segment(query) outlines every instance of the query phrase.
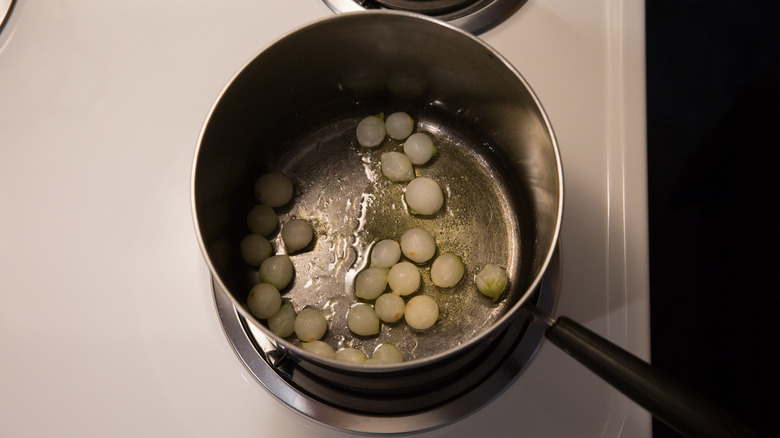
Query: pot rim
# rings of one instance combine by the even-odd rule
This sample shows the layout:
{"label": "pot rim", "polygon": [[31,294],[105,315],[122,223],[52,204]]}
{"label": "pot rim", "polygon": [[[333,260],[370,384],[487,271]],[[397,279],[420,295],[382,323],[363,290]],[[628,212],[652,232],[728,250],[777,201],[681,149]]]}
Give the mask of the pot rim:
{"label": "pot rim", "polygon": [[[199,135],[193,159],[190,181],[190,197],[192,217],[200,250],[209,268],[209,272],[218,285],[244,317],[256,324],[270,338],[276,340],[281,349],[297,358],[313,362],[321,366],[358,373],[379,374],[426,366],[443,360],[482,341],[492,333],[504,326],[515,317],[519,310],[538,287],[549,266],[559,240],[563,213],[564,191],[562,162],[558,145],[552,125],[540,101],[530,85],[522,75],[506,58],[480,38],[453,25],[432,17],[412,12],[378,9],[342,13],[319,18],[302,25],[285,33],[258,51],[242,64],[226,83],[214,101],[206,116]],[[467,341],[454,348],[432,355],[395,364],[373,364],[369,366],[344,362],[313,354],[290,342],[273,334],[249,312],[228,290],[215,268],[206,250],[197,217],[195,188],[198,160],[204,137],[210,121],[217,107],[228,90],[249,65],[270,48],[282,41],[312,28],[336,21],[352,20],[360,16],[397,16],[423,21],[445,28],[467,38],[489,52],[507,68],[525,88],[539,111],[552,145],[558,178],[558,202],[554,228],[549,246],[537,274],[523,294],[502,317]]]}

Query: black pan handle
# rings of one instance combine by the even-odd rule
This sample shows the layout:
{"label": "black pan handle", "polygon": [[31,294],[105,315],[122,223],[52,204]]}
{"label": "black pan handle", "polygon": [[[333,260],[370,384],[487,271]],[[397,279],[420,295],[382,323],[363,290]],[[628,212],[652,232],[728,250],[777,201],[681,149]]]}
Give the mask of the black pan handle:
{"label": "black pan handle", "polygon": [[648,411],[658,419],[685,436],[714,438],[719,437],[758,437],[755,432],[703,397],[626,351],[570,319],[566,317],[558,317],[546,331],[546,336],[549,340]]}

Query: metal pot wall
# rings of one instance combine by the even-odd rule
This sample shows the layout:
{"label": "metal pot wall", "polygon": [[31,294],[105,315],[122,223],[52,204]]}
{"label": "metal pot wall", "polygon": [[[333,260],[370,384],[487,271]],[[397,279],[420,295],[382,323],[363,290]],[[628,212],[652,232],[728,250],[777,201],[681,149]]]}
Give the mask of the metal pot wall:
{"label": "metal pot wall", "polygon": [[[435,168],[451,175],[446,209],[457,210],[457,204],[473,205],[471,226],[453,225],[445,213],[435,218],[409,219],[409,224],[443,228],[437,236],[468,251],[468,275],[473,276],[477,265],[489,260],[508,267],[511,286],[497,305],[478,295],[469,277],[462,282],[477,295],[461,309],[451,309],[445,320],[469,319],[468,323],[452,323],[456,329],[431,335],[407,332],[406,338],[429,339],[427,348],[422,341],[404,364],[362,368],[329,360],[305,352],[288,339],[280,339],[268,332],[282,350],[314,375],[329,381],[374,390],[400,390],[461,372],[516,319],[516,312],[535,290],[557,243],[562,203],[561,167],[557,147],[547,118],[527,83],[502,57],[476,37],[432,19],[411,14],[382,11],[338,15],[306,26],[280,39],[248,62],[227,86],[212,109],[202,133],[194,167],[193,204],[201,244],[216,280],[248,318],[255,321],[244,302],[257,274],[242,262],[236,248],[246,231],[245,214],[256,202],[252,190],[255,179],[264,172],[280,169],[292,176],[297,188],[294,206],[281,214],[315,214],[315,233],[324,240],[339,220],[331,206],[314,206],[322,193],[337,192],[352,205],[365,195],[363,186],[351,192],[350,172],[363,174],[358,147],[351,143],[358,120],[366,115],[393,110],[405,110],[417,120],[417,128],[435,132],[443,143],[437,161],[424,171],[437,176]],[[332,272],[317,291],[298,292],[307,275],[297,270],[294,289],[286,295],[299,307],[322,298],[307,296],[323,292],[349,295],[341,272]],[[402,230],[397,220],[351,238],[365,242],[365,249],[383,234],[396,238]],[[347,265],[359,265],[363,253],[332,256]],[[326,254],[316,252],[325,245],[321,239],[305,263],[316,266]],[[469,179],[472,190],[455,191],[457,177]],[[480,213],[501,218],[495,222],[484,222]]]}

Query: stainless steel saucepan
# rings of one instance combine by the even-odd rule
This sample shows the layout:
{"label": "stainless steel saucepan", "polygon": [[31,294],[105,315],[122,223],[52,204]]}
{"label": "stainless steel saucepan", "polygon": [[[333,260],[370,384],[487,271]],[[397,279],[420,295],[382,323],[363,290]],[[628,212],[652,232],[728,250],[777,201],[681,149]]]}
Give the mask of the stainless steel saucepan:
{"label": "stainless steel saucepan", "polygon": [[[529,303],[557,246],[563,205],[562,166],[553,131],[540,103],[522,76],[499,54],[476,37],[434,19],[407,13],[369,11],[338,15],[312,23],[279,39],[243,66],[219,96],[202,131],[193,170],[193,207],[200,243],[215,280],[246,318],[258,324],[273,342],[266,356],[279,358],[279,369],[291,362],[315,383],[347,387],[388,399],[409,390],[436,392],[474,367],[497,341],[528,315],[550,321],[547,337],[678,429],[693,435],[738,427],[705,402],[659,376],[650,367],[569,320],[540,314]],[[246,295],[258,279],[257,270],[244,263],[237,248],[247,233],[246,214],[258,202],[253,193],[254,180],[267,171],[281,171],[293,179],[295,191],[293,200],[278,211],[281,223],[298,216],[314,223],[315,241],[308,250],[292,255],[296,277],[283,295],[298,311],[310,305],[327,316],[330,328],[323,340],[338,348],[352,345],[369,353],[383,341],[396,345],[405,355],[405,363],[364,367],[324,358],[300,349],[295,338],[282,339],[273,334],[246,309]],[[353,336],[346,326],[346,313],[357,301],[352,290],[355,275],[366,266],[372,245],[385,238],[399,239],[404,230],[421,227],[435,236],[439,251],[463,255],[466,277],[456,287],[444,290],[430,286],[428,270],[423,266],[423,292],[438,301],[442,317],[430,330],[416,331],[401,323],[385,324],[377,337]],[[381,177],[380,154],[401,145],[391,140],[377,150],[359,147],[355,137],[356,124],[366,115],[404,111],[415,119],[415,130],[430,133],[439,148],[434,161],[416,169],[418,175],[437,179],[445,193],[445,207],[431,218],[409,214],[403,202],[403,186]],[[473,284],[474,273],[488,262],[506,267],[511,279],[506,292],[497,303],[481,295]],[[284,251],[277,238],[275,249]]]}

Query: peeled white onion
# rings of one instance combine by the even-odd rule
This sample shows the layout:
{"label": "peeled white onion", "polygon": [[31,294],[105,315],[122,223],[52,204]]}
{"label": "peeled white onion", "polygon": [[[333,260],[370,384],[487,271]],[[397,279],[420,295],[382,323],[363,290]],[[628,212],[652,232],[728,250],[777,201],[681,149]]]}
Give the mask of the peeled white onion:
{"label": "peeled white onion", "polygon": [[402,140],[408,137],[412,132],[414,128],[414,120],[406,112],[396,112],[387,117],[385,124],[387,133],[392,138],[398,140]]}
{"label": "peeled white onion", "polygon": [[366,354],[362,351],[355,348],[348,347],[338,350],[335,354],[335,359],[343,362],[356,363],[361,363],[365,362],[368,358]]}
{"label": "peeled white onion", "polygon": [[300,347],[304,350],[314,354],[332,359],[336,359],[336,353],[334,349],[329,345],[322,341],[316,340],[309,342],[302,342]]}
{"label": "peeled white onion", "polygon": [[387,287],[387,282],[388,268],[381,268],[371,267],[362,271],[357,275],[355,283],[355,295],[359,298],[367,300],[374,300],[384,292]]}
{"label": "peeled white onion", "polygon": [[257,234],[250,234],[241,240],[239,248],[242,259],[248,264],[254,266],[259,266],[272,254],[272,247],[266,238]]}
{"label": "peeled white onion", "polygon": [[461,257],[451,253],[444,253],[435,259],[431,267],[431,277],[433,284],[439,287],[451,287],[455,285],[460,281],[464,274],[465,268]]}
{"label": "peeled white onion", "polygon": [[382,115],[372,115],[366,117],[360,121],[356,129],[356,134],[359,144],[364,147],[376,147],[382,143],[386,135],[386,127]]}
{"label": "peeled white onion", "polygon": [[399,243],[391,239],[386,239],[378,242],[372,249],[370,263],[372,267],[385,268],[390,268],[400,260],[401,252]]}
{"label": "peeled white onion", "polygon": [[247,305],[251,313],[258,319],[267,319],[274,315],[280,309],[282,302],[281,294],[275,287],[266,283],[261,283],[256,285],[251,289],[247,299]]}
{"label": "peeled white onion", "polygon": [[412,164],[417,165],[424,165],[438,152],[432,140],[426,133],[415,133],[408,137],[403,146],[404,153],[409,159]]}
{"label": "peeled white onion", "polygon": [[377,347],[373,353],[372,358],[371,357],[373,363],[387,364],[398,363],[403,362],[403,356],[399,349],[395,346],[391,344],[387,343],[383,343]]}
{"label": "peeled white onion", "polygon": [[438,305],[434,299],[427,295],[418,295],[408,301],[404,313],[405,320],[410,327],[420,330],[430,328],[437,321],[439,314]]}
{"label": "peeled white onion", "polygon": [[313,237],[313,229],[311,225],[308,221],[301,219],[292,219],[283,225],[281,232],[281,235],[288,253],[293,253],[306,247],[311,241]]}
{"label": "peeled white onion", "polygon": [[405,256],[416,263],[424,263],[432,258],[436,251],[436,245],[435,240],[432,235],[428,232],[419,228],[412,228],[403,234],[400,241],[400,248]]}
{"label": "peeled white onion", "polygon": [[391,268],[387,276],[388,284],[393,292],[394,293],[400,296],[410,295],[419,289],[421,280],[419,269],[411,263],[406,261],[402,261]]}
{"label": "peeled white onion", "polygon": [[397,182],[405,182],[413,180],[415,176],[414,170],[412,164],[405,154],[398,152],[386,152],[381,155],[381,164],[382,172],[390,181]]}
{"label": "peeled white onion", "polygon": [[279,172],[270,172],[261,176],[256,182],[254,188],[255,194],[257,198],[261,203],[274,208],[280,207],[286,204],[292,199],[293,193],[293,184],[289,177]]}
{"label": "peeled white onion", "polygon": [[261,263],[259,271],[260,280],[264,283],[269,283],[275,287],[280,291],[287,287],[292,279],[294,268],[290,257],[286,255],[273,255]]}
{"label": "peeled white onion", "polygon": [[278,218],[276,213],[271,206],[263,204],[258,204],[247,214],[247,223],[248,227],[252,232],[263,236],[267,236],[276,229],[278,222]]}
{"label": "peeled white onion", "polygon": [[288,337],[294,333],[294,322],[296,318],[296,313],[292,304],[288,301],[284,301],[278,311],[267,320],[268,326],[271,332],[281,337]]}
{"label": "peeled white onion", "polygon": [[405,308],[405,302],[400,296],[392,293],[386,293],[388,294],[383,294],[376,298],[375,305],[375,312],[381,321],[390,323],[398,321],[403,316]]}
{"label": "peeled white onion", "polygon": [[426,177],[419,177],[410,181],[405,190],[405,200],[410,210],[413,214],[432,215],[438,212],[443,205],[444,199],[442,190],[438,183],[434,180]]}
{"label": "peeled white onion", "polygon": [[349,330],[360,336],[371,336],[377,334],[380,328],[380,321],[372,306],[367,304],[357,304],[350,309],[348,313],[347,323]]}
{"label": "peeled white onion", "polygon": [[321,339],[324,335],[328,328],[326,319],[318,310],[311,308],[305,308],[298,313],[299,314],[295,317],[294,328],[295,333],[302,342],[310,342]]}
{"label": "peeled white onion", "polygon": [[508,276],[505,269],[495,265],[489,264],[484,266],[476,276],[475,278],[475,282],[479,291],[493,300],[496,302],[506,287],[508,280]]}

